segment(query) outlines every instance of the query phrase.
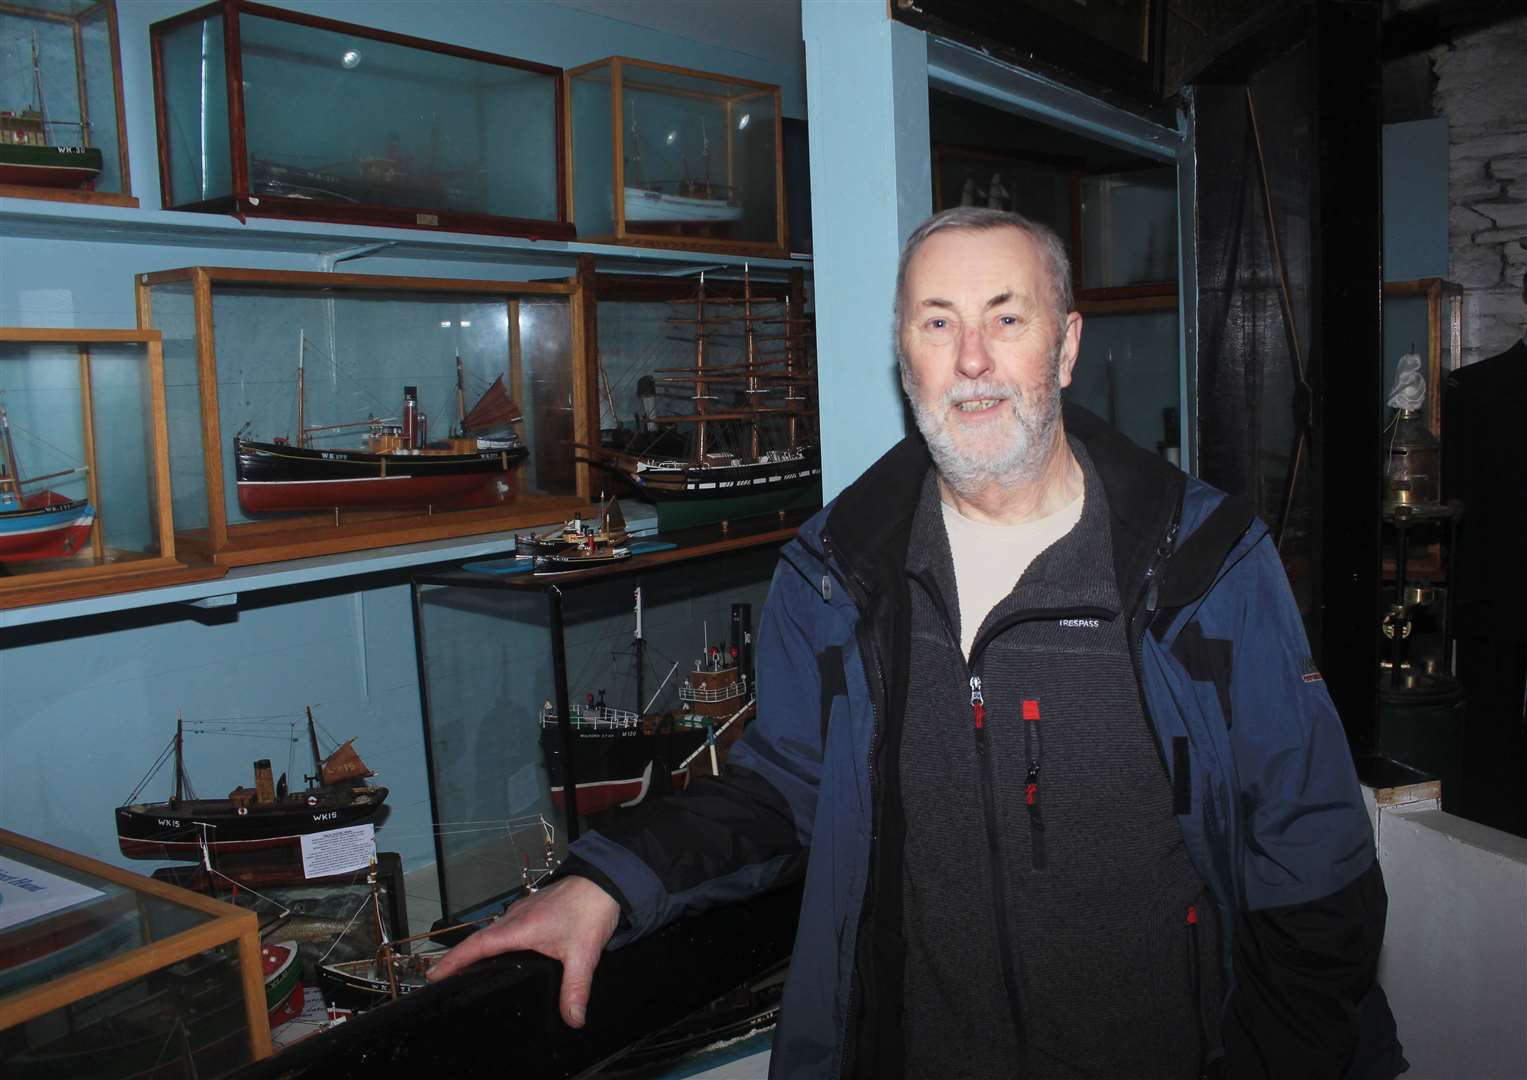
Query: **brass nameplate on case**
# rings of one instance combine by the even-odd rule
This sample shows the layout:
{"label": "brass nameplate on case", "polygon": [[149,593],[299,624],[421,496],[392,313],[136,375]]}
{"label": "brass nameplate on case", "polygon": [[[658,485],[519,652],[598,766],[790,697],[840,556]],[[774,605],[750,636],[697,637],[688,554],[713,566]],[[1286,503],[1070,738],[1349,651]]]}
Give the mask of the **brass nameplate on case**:
{"label": "brass nameplate on case", "polygon": [[420,213],[416,215],[416,225],[439,226],[439,216],[435,214]]}

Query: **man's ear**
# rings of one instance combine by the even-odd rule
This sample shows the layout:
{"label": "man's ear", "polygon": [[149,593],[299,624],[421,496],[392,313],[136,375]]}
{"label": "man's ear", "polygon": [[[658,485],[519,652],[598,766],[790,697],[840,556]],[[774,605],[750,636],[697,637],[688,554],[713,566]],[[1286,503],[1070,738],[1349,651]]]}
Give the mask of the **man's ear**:
{"label": "man's ear", "polygon": [[1059,385],[1063,388],[1071,384],[1075,366],[1079,352],[1083,319],[1080,313],[1074,311],[1068,314],[1063,334],[1063,339],[1060,352],[1058,376]]}

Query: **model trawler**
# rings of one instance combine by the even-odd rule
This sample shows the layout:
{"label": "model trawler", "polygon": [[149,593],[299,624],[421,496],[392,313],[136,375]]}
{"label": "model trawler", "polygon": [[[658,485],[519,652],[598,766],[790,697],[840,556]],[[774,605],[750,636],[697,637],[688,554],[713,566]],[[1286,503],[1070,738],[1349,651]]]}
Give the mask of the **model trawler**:
{"label": "model trawler", "polygon": [[86,546],[95,521],[94,509],[88,499],[72,499],[53,490],[35,486],[46,480],[85,474],[83,466],[29,478],[22,475],[5,406],[0,402],[0,573],[4,572],[4,563],[72,557]]}
{"label": "model trawler", "polygon": [[683,176],[677,179],[653,180],[646,178],[641,155],[641,136],[634,114],[634,105],[628,103],[627,110],[632,114],[631,131],[634,154],[626,159],[626,174],[632,181],[623,187],[624,218],[628,224],[654,224],[673,225],[696,224],[730,224],[741,220],[742,208],[735,187],[711,182],[711,150],[709,137],[703,119],[701,125],[703,177],[690,178],[687,157],[683,162]]}
{"label": "model trawler", "polygon": [[[0,111],[0,184],[10,184],[70,188],[78,188],[91,182],[101,173],[104,164],[102,152],[88,145],[88,126],[82,122],[51,119],[47,116],[39,56],[39,43],[35,30],[31,42],[32,76],[35,102],[16,111],[8,110]],[[78,126],[86,140],[81,144],[54,144],[48,130],[59,126]]]}
{"label": "model trawler", "polygon": [[[689,389],[696,409],[693,413],[654,417],[656,425],[690,425],[689,454],[678,458],[578,444],[591,460],[630,482],[641,497],[657,502],[771,494],[820,482],[820,449],[814,433],[815,408],[811,397],[816,381],[807,358],[807,322],[784,304],[783,315],[765,314],[764,303],[753,297],[749,275],[744,271],[742,298],[733,300],[707,298],[703,273],[695,297],[679,303],[693,306],[693,317],[673,316],[669,325],[693,328],[694,360],[691,367],[659,370],[655,381]],[[717,338],[741,339],[742,362],[714,362],[709,351]]]}
{"label": "model trawler", "polygon": [[[297,435],[295,444],[281,437],[266,443],[235,435],[236,475],[239,506],[246,514],[366,508],[428,508],[459,509],[491,506],[504,502],[510,495],[509,474],[529,453],[512,426],[523,418],[500,375],[470,410],[466,409],[462,363],[456,358],[456,394],[460,426],[445,439],[431,441],[415,387],[404,387],[402,417],[307,426],[305,415],[305,369],[302,361],[305,337],[299,337]],[[366,428],[364,447],[315,447],[314,435]]]}
{"label": "model trawler", "polygon": [[[178,717],[175,737],[148,774],[115,814],[120,849],[126,857],[152,859],[199,859],[207,851],[215,853],[296,844],[303,835],[366,823],[382,809],[389,789],[367,785],[366,780],[375,775],[360,758],[350,738],[327,756],[321,753],[311,708],[307,710],[307,731],[315,773],[305,777],[306,788],[290,791],[285,773],[275,780],[269,759],[254,762],[255,785],[235,787],[226,798],[197,798],[184,765],[185,722]],[[152,803],[136,801],[162,765],[173,758],[175,777],[169,801]],[[200,724],[201,730],[238,728],[238,720]]]}
{"label": "model trawler", "polygon": [[[644,698],[648,646],[642,629],[642,593],[635,589],[635,628],[628,656],[637,709],[623,709],[606,704],[604,691],[587,693],[584,702],[570,705],[573,764],[579,814],[592,814],[613,808],[635,806],[651,795],[686,788],[693,770],[702,775],[717,773],[726,748],[733,743],[753,709],[749,604],[732,605],[732,644],[711,646],[707,642],[677,692],[678,708],[655,708],[679,669],[674,663],[650,698]],[[560,718],[555,706],[546,701],[539,715],[540,736],[553,804],[561,809],[565,804],[567,772]]]}

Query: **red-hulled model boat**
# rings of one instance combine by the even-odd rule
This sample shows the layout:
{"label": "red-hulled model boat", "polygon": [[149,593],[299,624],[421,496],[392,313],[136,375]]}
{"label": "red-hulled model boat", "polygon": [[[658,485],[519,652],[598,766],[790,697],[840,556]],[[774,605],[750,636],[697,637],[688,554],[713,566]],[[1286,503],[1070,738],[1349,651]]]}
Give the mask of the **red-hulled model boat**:
{"label": "red-hulled model boat", "polygon": [[[237,493],[240,507],[246,514],[355,508],[438,508],[455,509],[492,506],[505,501],[510,492],[510,472],[529,452],[510,427],[523,415],[499,376],[469,412],[464,407],[461,361],[457,359],[457,397],[462,416],[460,432],[442,440],[428,441],[414,386],[405,388],[401,421],[371,419],[359,422],[307,427],[303,423],[303,367],[298,367],[298,445],[281,438],[267,443],[235,436]],[[368,428],[364,448],[317,448],[308,444],[312,433],[358,427]]]}
{"label": "red-hulled model boat", "polygon": [[0,563],[71,557],[87,545],[95,519],[94,509],[87,499],[72,499],[48,488],[26,493],[23,487],[60,476],[81,474],[83,469],[73,469],[28,479],[21,476],[8,419],[4,407],[0,405],[0,513]]}

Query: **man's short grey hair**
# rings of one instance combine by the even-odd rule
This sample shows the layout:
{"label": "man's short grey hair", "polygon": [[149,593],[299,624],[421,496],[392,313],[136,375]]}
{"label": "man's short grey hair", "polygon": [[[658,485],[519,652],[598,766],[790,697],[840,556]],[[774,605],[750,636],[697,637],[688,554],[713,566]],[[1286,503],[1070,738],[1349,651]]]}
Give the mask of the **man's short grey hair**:
{"label": "man's short grey hair", "polygon": [[902,359],[901,340],[905,278],[911,258],[930,237],[944,231],[984,232],[1004,228],[1013,228],[1027,236],[1040,250],[1048,276],[1051,305],[1056,317],[1058,334],[1065,327],[1067,318],[1074,305],[1071,264],[1064,244],[1052,228],[1013,212],[981,207],[961,206],[937,213],[921,224],[907,239],[899,260],[893,309],[893,333],[898,359]]}

